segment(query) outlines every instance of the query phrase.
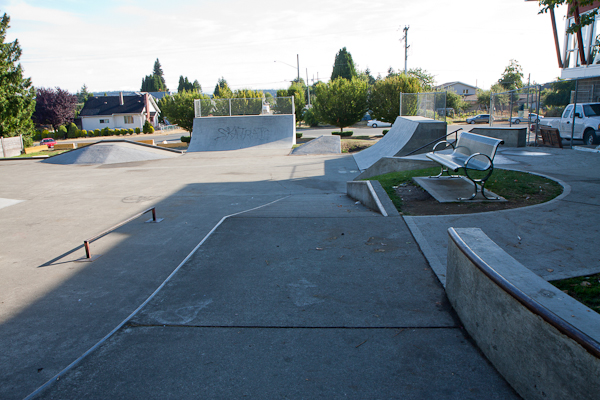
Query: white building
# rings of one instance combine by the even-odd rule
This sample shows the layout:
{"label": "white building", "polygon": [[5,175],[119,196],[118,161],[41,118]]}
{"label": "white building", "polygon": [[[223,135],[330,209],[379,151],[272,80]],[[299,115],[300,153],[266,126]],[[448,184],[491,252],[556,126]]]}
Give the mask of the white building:
{"label": "white building", "polygon": [[83,130],[91,130],[107,128],[114,129],[133,129],[138,128],[142,129],[145,122],[147,119],[155,128],[158,124],[158,117],[160,110],[152,97],[148,93],[130,96],[107,96],[89,97],[80,113]]}
{"label": "white building", "polygon": [[453,82],[449,82],[436,86],[436,89],[451,91],[459,95],[464,96],[472,95],[477,93],[477,87],[457,81]]}

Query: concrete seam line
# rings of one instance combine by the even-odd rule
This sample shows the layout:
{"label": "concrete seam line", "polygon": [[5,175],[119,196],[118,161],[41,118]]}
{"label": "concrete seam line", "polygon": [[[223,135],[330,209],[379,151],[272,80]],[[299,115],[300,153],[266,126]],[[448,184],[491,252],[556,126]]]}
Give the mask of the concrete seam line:
{"label": "concrete seam line", "polygon": [[26,400],[32,399],[46,389],[53,383],[60,379],[64,374],[77,365],[86,357],[94,351],[113,335],[132,318],[149,302],[155,297],[158,293],[179,270],[195,253],[224,221],[229,218],[235,216],[262,208],[291,197],[291,195],[286,196],[266,204],[225,216],[214,226],[186,257],[145,301],[139,306],[127,317],[119,324],[99,341],[79,357],[33,392],[23,399]]}
{"label": "concrete seam line", "polygon": [[446,269],[430,246],[429,243],[420,230],[414,220],[414,217],[407,216],[403,216],[404,220],[408,226],[414,238],[428,262],[430,266],[433,270],[441,284],[446,288]]}
{"label": "concrete seam line", "polygon": [[380,200],[375,191],[370,181],[366,181],[370,192],[377,205],[379,209],[381,214],[386,217],[388,216],[388,215]]}

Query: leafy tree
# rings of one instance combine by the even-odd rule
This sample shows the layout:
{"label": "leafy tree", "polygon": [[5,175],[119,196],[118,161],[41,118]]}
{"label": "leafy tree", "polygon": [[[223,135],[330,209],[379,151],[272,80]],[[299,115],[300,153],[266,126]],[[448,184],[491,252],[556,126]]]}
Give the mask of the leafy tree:
{"label": "leafy tree", "polygon": [[72,121],[77,103],[77,96],[71,94],[67,91],[56,87],[55,89],[47,88],[38,88],[37,91],[34,118],[39,124],[50,124],[55,131],[62,125]]}
{"label": "leafy tree", "polygon": [[[539,0],[539,4],[541,8],[539,14],[548,12],[552,8],[562,5],[567,5],[570,7],[576,5],[580,7],[591,5],[598,0]],[[572,34],[580,30],[585,26],[592,24],[595,20],[595,18],[598,13],[598,8],[596,8],[591,11],[587,13],[580,16],[580,24],[573,23],[567,30],[567,32]]]}
{"label": "leafy tree", "polygon": [[222,76],[218,81],[216,85],[214,90],[213,97],[218,98],[230,98],[234,95],[228,85],[227,81]]}
{"label": "leafy tree", "polygon": [[413,76],[407,75],[403,74],[394,74],[389,76],[384,79],[378,79],[373,86],[370,93],[368,103],[373,118],[383,121],[393,123],[399,115],[400,105],[400,93],[417,93],[421,91],[421,85],[419,79]]}
{"label": "leafy tree", "polygon": [[515,59],[511,59],[509,65],[505,69],[501,77],[498,82],[506,91],[518,89],[523,87],[522,79],[524,75],[523,76],[522,68]]}
{"label": "leafy tree", "polygon": [[368,92],[367,83],[357,78],[349,79],[340,77],[327,83],[318,83],[315,89],[316,95],[313,107],[317,115],[319,120],[330,124],[339,127],[341,132],[343,132],[343,128],[351,125],[361,120],[367,109],[367,96]]}
{"label": "leafy tree", "polygon": [[421,68],[413,68],[408,70],[408,75],[416,78],[420,81],[421,87],[423,91],[432,91],[435,84],[435,77],[427,71]]}
{"label": "leafy tree", "polygon": [[[306,86],[303,86],[304,80],[299,83],[296,81],[292,83],[288,89],[281,89],[277,91],[277,98],[294,97],[294,112],[296,116],[296,122],[302,121],[304,117],[304,110],[306,103]],[[273,111],[276,113],[288,113],[291,106],[291,99],[289,102],[283,99],[278,99]]]}
{"label": "leafy tree", "polygon": [[204,95],[197,91],[181,91],[172,96],[164,96],[159,102],[159,107],[162,111],[165,117],[170,122],[179,126],[183,129],[191,133],[193,129],[193,122],[195,117],[194,100],[198,99],[202,99],[201,103],[203,116],[211,113],[211,104],[209,96]]}
{"label": "leafy tree", "polygon": [[489,90],[483,90],[479,89],[478,91],[477,89],[477,104],[485,108],[486,109],[489,107],[490,103],[491,91]]}
{"label": "leafy tree", "polygon": [[28,78],[23,78],[23,70],[19,60],[22,52],[17,39],[13,42],[5,43],[7,29],[9,28],[10,17],[5,13],[0,21],[0,136],[10,137],[20,135],[28,137],[34,129],[34,127],[31,117],[35,107],[35,90],[31,85],[31,80]]}
{"label": "leafy tree", "polygon": [[571,101],[571,93],[575,88],[575,82],[558,79],[557,81],[551,83],[549,89],[544,89],[541,95],[542,100],[544,105],[549,106],[564,106],[568,105]]}
{"label": "leafy tree", "polygon": [[351,55],[346,49],[346,46],[337,53],[335,59],[332,73],[331,77],[331,81],[335,80],[336,78],[341,77],[350,80],[357,77],[356,69]]}
{"label": "leafy tree", "polygon": [[455,110],[456,111],[464,111],[468,106],[468,104],[463,100],[462,96],[461,96],[452,90],[447,90],[446,93],[446,108],[451,108]]}
{"label": "leafy tree", "polygon": [[371,86],[376,82],[376,80],[371,74],[371,72],[369,68],[367,68],[367,69],[358,73],[358,78],[366,82],[367,82],[368,85]]}

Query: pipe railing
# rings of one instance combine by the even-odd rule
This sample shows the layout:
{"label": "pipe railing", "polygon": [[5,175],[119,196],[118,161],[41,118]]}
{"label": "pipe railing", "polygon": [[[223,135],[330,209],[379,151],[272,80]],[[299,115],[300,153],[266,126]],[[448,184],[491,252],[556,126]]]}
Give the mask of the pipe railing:
{"label": "pipe railing", "polygon": [[424,148],[440,141],[446,139],[450,136],[462,130],[462,128],[460,128],[456,130],[443,136],[436,139],[416,149],[405,155],[404,157],[409,156]]}
{"label": "pipe railing", "polygon": [[86,253],[86,258],[83,260],[91,261],[92,258],[89,244],[99,239],[111,232],[146,213],[152,211],[152,219],[145,222],[151,223],[149,222],[156,223],[160,222],[164,219],[161,218],[157,220],[156,215],[155,207],[151,207],[131,217],[126,220],[119,223],[109,228],[97,235],[84,241],[84,246]]}

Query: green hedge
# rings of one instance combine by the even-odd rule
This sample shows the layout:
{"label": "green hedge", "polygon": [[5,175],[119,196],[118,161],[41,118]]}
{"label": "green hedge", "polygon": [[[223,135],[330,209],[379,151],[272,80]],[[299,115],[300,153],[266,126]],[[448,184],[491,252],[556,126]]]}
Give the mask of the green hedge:
{"label": "green hedge", "polygon": [[334,135],[338,135],[342,137],[349,137],[353,135],[353,131],[345,131],[341,132],[339,131],[335,131],[331,133]]}
{"label": "green hedge", "polygon": [[180,140],[182,141],[180,142],[186,143],[190,143],[191,139],[191,136],[181,136]]}

